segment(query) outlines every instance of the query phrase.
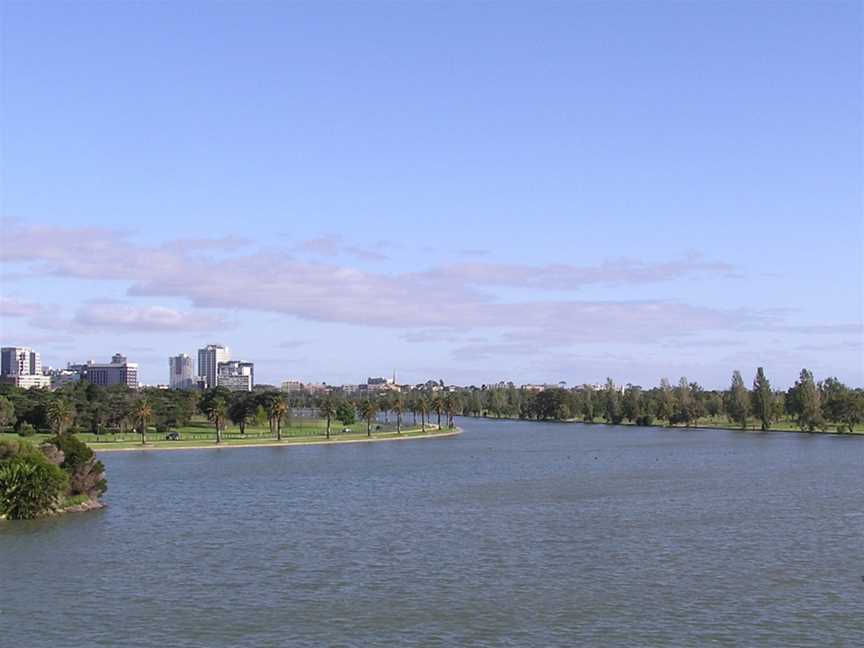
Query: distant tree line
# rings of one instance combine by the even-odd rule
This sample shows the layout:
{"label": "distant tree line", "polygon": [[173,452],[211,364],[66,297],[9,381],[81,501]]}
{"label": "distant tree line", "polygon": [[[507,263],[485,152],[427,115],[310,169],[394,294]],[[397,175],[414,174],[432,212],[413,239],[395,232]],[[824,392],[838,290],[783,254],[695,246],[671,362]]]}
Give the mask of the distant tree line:
{"label": "distant tree line", "polygon": [[752,425],[768,431],[774,423],[783,420],[793,421],[801,430],[851,432],[864,420],[864,390],[850,388],[834,377],[817,383],[811,371],[803,369],[794,385],[785,391],[773,390],[763,369],[759,367],[749,389],[738,371],[733,372],[729,388],[725,391],[707,390],[683,377],[674,385],[664,378],[658,386],[647,389],[637,385],[616,386],[610,378],[600,390],[588,384],[571,388],[556,387],[539,390],[519,388],[515,386],[468,388],[462,390],[463,411],[466,415],[545,420],[577,420],[615,424],[626,422],[644,426],[657,425],[697,425],[700,421],[715,422],[725,419],[744,430]]}
{"label": "distant tree line", "polygon": [[281,440],[284,428],[290,425],[295,410],[310,411],[326,422],[325,433],[329,439],[332,426],[364,422],[368,436],[377,422],[393,423],[400,434],[407,418],[425,431],[429,425],[453,427],[456,415],[546,420],[665,425],[729,424],[744,428],[752,426],[766,430],[779,421],[792,422],[802,430],[852,432],[864,419],[864,390],[848,387],[834,377],[817,382],[809,370],[802,370],[796,383],[786,391],[773,390],[763,368],[758,368],[749,388],[738,370],[733,373],[728,390],[707,390],[683,377],[674,385],[664,378],[657,387],[646,388],[630,384],[620,387],[609,378],[604,386],[548,387],[541,390],[507,385],[445,389],[442,383],[405,391],[374,391],[346,394],[337,390],[321,394],[302,391],[286,393],[267,385],[259,385],[251,392],[232,392],[220,386],[203,392],[149,388],[135,391],[124,386],[100,387],[81,381],[53,391],[46,389],[23,389],[0,384],[0,429],[17,432],[24,437],[39,432],[140,433],[143,443],[150,427],[163,434],[189,425],[195,415],[203,415],[212,424],[218,444],[229,423],[244,433],[248,426],[269,428],[271,435]]}

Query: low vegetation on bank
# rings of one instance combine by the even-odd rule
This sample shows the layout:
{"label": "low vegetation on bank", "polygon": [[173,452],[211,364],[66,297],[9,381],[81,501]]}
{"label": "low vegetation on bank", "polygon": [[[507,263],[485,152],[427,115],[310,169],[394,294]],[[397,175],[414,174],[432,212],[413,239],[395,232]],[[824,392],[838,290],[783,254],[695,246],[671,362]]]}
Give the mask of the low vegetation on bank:
{"label": "low vegetation on bank", "polygon": [[0,439],[0,517],[11,519],[31,519],[73,510],[84,510],[101,506],[99,498],[108,489],[103,464],[95,458],[93,451],[84,443],[70,434],[56,435],[37,447],[26,440],[12,439]]}

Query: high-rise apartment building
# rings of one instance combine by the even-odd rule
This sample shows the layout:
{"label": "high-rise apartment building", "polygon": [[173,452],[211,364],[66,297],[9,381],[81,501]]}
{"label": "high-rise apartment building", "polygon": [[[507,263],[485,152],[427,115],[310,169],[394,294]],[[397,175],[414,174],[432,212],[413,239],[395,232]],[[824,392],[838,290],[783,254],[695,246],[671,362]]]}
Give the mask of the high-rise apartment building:
{"label": "high-rise apartment building", "polygon": [[230,361],[220,363],[218,367],[217,380],[218,386],[224,387],[232,391],[251,391],[254,384],[254,364],[250,362]]}
{"label": "high-rise apartment building", "polygon": [[195,387],[195,382],[193,360],[189,355],[183,353],[169,358],[169,386],[173,389],[190,389]]}
{"label": "high-rise apartment building", "polygon": [[198,350],[198,376],[203,380],[205,388],[212,388],[218,385],[218,379],[219,363],[230,362],[230,351],[228,347],[220,344],[210,344],[203,348]]}
{"label": "high-rise apartment building", "polygon": [[28,347],[3,347],[0,351],[0,382],[11,384],[24,388],[37,387],[50,387],[50,376],[43,375],[40,355]]}

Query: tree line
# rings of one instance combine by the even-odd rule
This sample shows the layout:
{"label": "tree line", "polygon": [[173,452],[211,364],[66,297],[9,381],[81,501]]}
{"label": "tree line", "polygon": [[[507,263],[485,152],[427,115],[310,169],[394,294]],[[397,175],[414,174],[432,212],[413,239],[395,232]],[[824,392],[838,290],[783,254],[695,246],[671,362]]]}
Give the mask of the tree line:
{"label": "tree line", "polygon": [[22,389],[8,385],[0,385],[0,430],[13,430],[23,437],[40,432],[51,432],[60,435],[70,432],[85,432],[99,434],[137,432],[146,443],[146,435],[151,428],[161,435],[188,426],[196,415],[203,415],[212,425],[217,443],[222,442],[224,433],[229,423],[245,434],[247,426],[268,427],[272,435],[281,441],[284,426],[290,425],[293,411],[299,408],[310,410],[326,422],[325,435],[329,438],[334,424],[353,425],[359,418],[365,423],[367,435],[371,436],[373,428],[381,417],[386,424],[392,418],[398,434],[402,432],[404,414],[412,414],[425,432],[433,414],[437,416],[437,425],[441,427],[443,415],[448,426],[454,426],[453,419],[461,411],[456,394],[374,393],[347,395],[337,391],[320,395],[301,392],[287,394],[267,385],[258,386],[251,392],[233,392],[221,386],[201,392],[150,388],[133,390],[124,385],[104,387],[81,381],[53,391],[48,389]]}
{"label": "tree line", "polygon": [[469,388],[462,391],[464,413],[470,415],[545,420],[577,420],[615,424],[626,422],[644,426],[659,424],[691,426],[704,419],[715,422],[724,418],[742,429],[755,426],[767,431],[775,423],[784,419],[792,421],[803,431],[823,431],[854,432],[855,427],[864,421],[864,390],[848,387],[834,377],[817,382],[810,370],[803,369],[794,385],[785,391],[773,389],[764,371],[760,366],[753,379],[752,386],[748,388],[740,372],[734,370],[728,390],[707,390],[683,377],[674,385],[664,378],[659,385],[648,389],[630,384],[620,388],[610,379],[599,389],[589,385],[567,388],[562,386],[538,391],[514,386]]}
{"label": "tree line", "polygon": [[287,394],[269,385],[259,385],[251,392],[232,392],[221,386],[202,392],[148,388],[135,391],[125,386],[101,387],[82,381],[53,391],[46,389],[23,389],[0,384],[0,427],[27,436],[39,431],[104,433],[137,431],[144,443],[149,427],[163,434],[189,425],[195,415],[204,415],[213,427],[217,443],[230,423],[244,433],[247,426],[266,427],[281,441],[284,426],[290,425],[293,410],[310,409],[325,422],[325,435],[329,438],[334,424],[350,425],[363,420],[369,437],[376,422],[393,423],[400,434],[406,417],[412,417],[412,424],[425,431],[429,424],[452,427],[456,415],[517,418],[535,420],[574,420],[618,424],[626,422],[638,425],[695,425],[704,420],[716,425],[722,418],[741,428],[753,426],[766,430],[779,421],[793,421],[801,430],[851,432],[864,420],[864,389],[852,389],[833,377],[817,382],[811,371],[803,368],[796,383],[786,391],[773,389],[763,369],[758,368],[749,389],[739,371],[733,373],[727,390],[707,390],[683,377],[674,385],[665,379],[652,389],[630,384],[620,388],[610,378],[601,388],[585,385],[567,388],[563,385],[537,390],[513,385],[468,387],[445,390],[442,386],[418,388],[407,391],[362,392],[349,395],[337,390],[322,394],[300,391]]}

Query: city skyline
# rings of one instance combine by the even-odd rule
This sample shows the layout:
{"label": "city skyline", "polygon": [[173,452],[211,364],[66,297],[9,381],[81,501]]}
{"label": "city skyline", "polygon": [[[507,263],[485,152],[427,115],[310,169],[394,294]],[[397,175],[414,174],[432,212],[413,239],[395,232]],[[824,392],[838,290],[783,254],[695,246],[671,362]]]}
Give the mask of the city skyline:
{"label": "city skyline", "polygon": [[775,6],[734,3],[608,6],[597,4],[526,6],[343,6],[338,13],[306,6],[261,5],[255,13],[230,5],[209,5],[206,13],[164,4],[122,4],[88,12],[74,6],[6,5],[5,21],[0,343],[40,348],[43,364],[60,367],[121,349],[138,362],[141,383],[165,384],[166,358],[217,338],[229,341],[234,355],[255,362],[255,382],[277,384],[288,378],[343,384],[396,367],[407,384],[438,378],[456,384],[617,381],[645,384],[686,376],[710,388],[726,388],[734,368],[749,376],[762,365],[776,386],[791,386],[802,366],[860,387],[864,382],[864,262],[862,256],[861,6],[854,4]]}

